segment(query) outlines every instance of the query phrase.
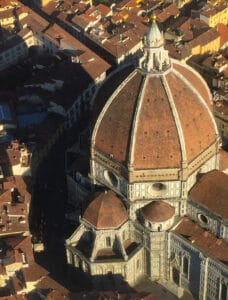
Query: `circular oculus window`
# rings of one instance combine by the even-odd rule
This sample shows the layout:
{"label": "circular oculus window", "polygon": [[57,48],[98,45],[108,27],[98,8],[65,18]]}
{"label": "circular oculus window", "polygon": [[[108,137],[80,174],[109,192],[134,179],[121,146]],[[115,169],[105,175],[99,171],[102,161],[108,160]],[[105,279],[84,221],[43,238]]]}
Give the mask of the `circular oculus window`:
{"label": "circular oculus window", "polygon": [[148,187],[148,191],[150,194],[154,194],[158,195],[161,194],[166,191],[167,188],[165,184],[158,182],[152,184]]}
{"label": "circular oculus window", "polygon": [[158,183],[154,183],[152,186],[152,189],[155,191],[162,191],[166,189],[166,187],[163,183],[157,182]]}
{"label": "circular oculus window", "polygon": [[200,222],[204,224],[208,224],[208,219],[205,215],[201,214],[198,214],[198,218]]}

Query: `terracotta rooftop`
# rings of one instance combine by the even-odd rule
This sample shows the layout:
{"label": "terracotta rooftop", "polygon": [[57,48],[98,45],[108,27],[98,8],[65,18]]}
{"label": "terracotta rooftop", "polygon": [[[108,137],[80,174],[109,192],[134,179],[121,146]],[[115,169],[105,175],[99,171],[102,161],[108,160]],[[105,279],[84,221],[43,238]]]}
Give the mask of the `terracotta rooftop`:
{"label": "terracotta rooftop", "polygon": [[85,13],[88,15],[92,15],[96,16],[98,14],[102,16],[103,17],[107,16],[111,11],[110,7],[107,6],[101,3],[95,6],[90,7]]}
{"label": "terracotta rooftop", "polygon": [[0,10],[0,17],[1,21],[3,19],[7,19],[13,17],[14,17],[14,10],[13,8],[9,8],[4,10],[2,10],[4,11]]}
{"label": "terracotta rooftop", "polygon": [[0,235],[5,235],[6,233],[10,234],[17,233],[21,232],[28,233],[29,228],[28,223],[28,213],[31,196],[27,191],[25,187],[25,183],[21,176],[15,176],[14,179],[16,178],[16,182],[11,186],[14,190],[8,190],[4,192],[0,195],[0,215],[1,219],[0,230]]}
{"label": "terracotta rooftop", "polygon": [[188,43],[191,48],[195,47],[199,45],[205,45],[209,43],[209,41],[211,42],[216,39],[220,37],[220,35],[218,31],[214,28],[210,28],[209,30],[203,33],[197,37],[192,40]]}
{"label": "terracotta rooftop", "polygon": [[2,259],[2,266],[7,266],[11,264],[17,262],[15,263],[26,264],[33,263],[34,261],[32,246],[31,241],[31,237],[25,237],[17,235],[14,235],[10,236],[5,236],[1,237],[0,244],[0,248],[1,250],[0,255],[0,259]]}
{"label": "terracotta rooftop", "polygon": [[181,236],[189,241],[194,246],[195,246],[208,255],[213,257],[213,258],[217,259],[226,264],[228,263],[228,245],[226,241],[222,239],[219,239],[214,235],[208,231],[201,228],[198,224],[193,222],[193,221],[186,217],[185,217],[173,232]]}
{"label": "terracotta rooftop", "polygon": [[204,16],[209,17],[213,16],[222,11],[226,9],[226,7],[227,7],[225,2],[221,1],[219,1],[217,5],[214,5],[212,0],[212,3],[207,2],[207,4],[202,8],[201,13]]}
{"label": "terracotta rooftop", "polygon": [[146,219],[152,222],[163,222],[171,218],[175,213],[175,208],[169,204],[163,201],[154,201],[145,206],[141,209],[143,214]]}
{"label": "terracotta rooftop", "polygon": [[[105,104],[115,89],[117,91],[109,105],[105,107],[105,111],[102,117],[97,123],[97,130],[95,133],[95,147],[102,152],[108,154],[112,154],[114,159],[127,166],[130,158],[134,169],[178,168],[181,166],[182,156],[180,141],[180,133],[176,128],[181,125],[185,144],[187,161],[190,162],[216,141],[216,126],[211,116],[207,110],[207,106],[212,109],[210,92],[202,78],[192,70],[184,65],[173,61],[173,68],[164,78],[171,93],[175,107],[179,116],[179,121],[174,116],[170,103],[171,99],[169,94],[163,83],[163,79],[159,76],[147,77],[139,68],[132,72],[118,88],[118,84],[116,80],[117,73],[112,76],[104,85],[104,90],[109,90],[106,95],[102,90],[102,86],[96,96],[94,104],[95,110]],[[137,123],[134,125],[133,121],[137,112]],[[139,111],[135,110],[138,105],[140,107]],[[134,145],[132,141],[133,136],[135,140]],[[200,100],[204,98],[205,104]],[[169,149],[169,155],[165,149]],[[131,159],[128,153],[132,153]],[[115,88],[113,88],[112,83],[113,81]]]}
{"label": "terracotta rooftop", "polygon": [[217,31],[219,32],[221,39],[220,44],[221,48],[225,43],[228,43],[228,27],[225,25],[221,23],[220,22],[217,26]]}
{"label": "terracotta rooftop", "polygon": [[120,253],[119,254],[115,252],[112,248],[102,248],[104,249],[99,249],[96,254],[96,260],[113,259],[117,258],[121,259],[122,257]]}
{"label": "terracotta rooftop", "polygon": [[63,286],[49,276],[46,276],[40,280],[36,285],[36,287],[37,289],[46,291],[48,290],[51,292],[47,295],[47,299],[60,300],[64,299],[68,299],[69,290],[68,290]]}
{"label": "terracotta rooftop", "polygon": [[156,14],[157,18],[157,21],[162,23],[163,22],[164,22],[172,16],[173,17],[177,16],[179,14],[179,10],[176,4],[174,3],[172,3],[170,4],[164,8],[162,10],[160,13]]}
{"label": "terracotta rooftop", "polygon": [[203,175],[190,191],[189,195],[192,201],[198,202],[209,209],[211,211],[215,213],[225,219],[228,219],[228,175],[222,172],[216,170],[210,172]]}
{"label": "terracotta rooftop", "polygon": [[105,191],[94,195],[84,213],[83,218],[85,220],[94,226],[98,229],[106,229],[117,228],[127,221],[128,217],[128,214],[126,209],[122,202],[115,193],[109,190],[110,191]]}
{"label": "terracotta rooftop", "polygon": [[29,265],[28,267],[24,268],[23,269],[23,273],[25,282],[35,282],[41,279],[47,275],[48,273],[48,271],[36,263],[34,261],[34,263]]}
{"label": "terracotta rooftop", "polygon": [[130,255],[139,245],[139,243],[137,243],[134,241],[130,239],[128,239],[124,241],[123,244],[124,247],[127,254],[128,255]]}
{"label": "terracotta rooftop", "polygon": [[[58,48],[62,50],[67,49],[73,49],[80,50],[81,53],[80,58],[80,63],[82,67],[88,74],[93,80],[96,80],[111,67],[111,66],[94,52],[87,47],[65,30],[59,26],[55,23],[51,24],[44,18],[32,10],[28,7],[20,3],[20,7],[17,11],[18,15],[19,15],[25,12],[28,14],[20,21],[21,26],[27,27],[32,29],[35,33],[52,42]],[[70,6],[72,8],[71,3]]]}
{"label": "terracotta rooftop", "polygon": [[81,66],[84,70],[92,79],[92,80],[96,80],[99,76],[107,71],[110,67],[110,65],[95,53],[66,31],[56,24],[53,24],[55,25],[49,27],[45,32],[47,34],[52,37],[55,37],[56,35],[60,37],[60,43],[61,49],[74,49],[80,52],[81,53],[79,56]]}
{"label": "terracotta rooftop", "polygon": [[135,26],[134,25],[126,31],[124,33],[122,36],[118,34],[114,35],[110,35],[108,39],[103,43],[102,47],[115,58],[119,58],[124,55],[125,56],[127,56],[132,49],[141,42],[143,36],[147,30],[147,26],[141,23],[137,23],[137,30],[135,30]]}

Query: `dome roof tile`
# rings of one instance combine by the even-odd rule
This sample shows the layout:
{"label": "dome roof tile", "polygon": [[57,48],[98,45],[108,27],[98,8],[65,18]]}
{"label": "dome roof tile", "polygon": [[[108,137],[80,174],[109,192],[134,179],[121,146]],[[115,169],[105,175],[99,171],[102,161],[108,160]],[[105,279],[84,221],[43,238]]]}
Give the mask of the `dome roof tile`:
{"label": "dome roof tile", "polygon": [[92,198],[89,204],[84,213],[83,218],[85,220],[94,226],[98,229],[106,229],[117,228],[127,221],[128,215],[126,208],[122,202],[115,193],[109,190],[110,191],[105,191],[100,193],[96,193]]}
{"label": "dome roof tile", "polygon": [[[202,79],[197,77],[198,85],[195,85],[196,77],[195,73],[190,76],[190,71],[176,62],[170,70],[164,75],[151,76],[137,69],[130,73],[106,102],[106,104],[98,118],[94,131],[94,147],[104,153],[110,155],[117,161],[126,166],[130,163],[135,170],[146,169],[169,168],[180,168],[184,159],[189,163],[194,159],[203,151],[217,141],[217,130],[208,103],[210,103],[209,94]],[[189,79],[193,79],[192,84],[189,84]],[[100,99],[95,99],[95,107],[98,100]],[[167,156],[167,148],[169,152]],[[185,75],[188,76],[186,80]]]}
{"label": "dome roof tile", "polygon": [[175,215],[175,208],[167,203],[163,201],[154,201],[145,206],[141,209],[142,213],[146,219],[152,222],[162,222],[166,221]]}

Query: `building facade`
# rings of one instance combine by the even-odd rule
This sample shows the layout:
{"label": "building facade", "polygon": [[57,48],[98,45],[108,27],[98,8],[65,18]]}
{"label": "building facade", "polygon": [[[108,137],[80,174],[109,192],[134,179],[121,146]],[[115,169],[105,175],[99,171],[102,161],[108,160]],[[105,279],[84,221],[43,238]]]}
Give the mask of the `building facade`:
{"label": "building facade", "polygon": [[[223,299],[227,291],[227,268],[225,264],[228,258],[224,251],[227,246],[225,240],[225,232],[226,222],[221,220],[227,218],[227,212],[221,213],[211,203],[212,194],[209,189],[207,194],[202,192],[206,181],[208,188],[213,180],[220,182],[218,167],[219,134],[212,114],[211,94],[205,82],[192,68],[170,58],[168,52],[164,48],[164,39],[154,20],[143,41],[144,47],[144,56],[140,59],[138,68],[127,66],[110,75],[94,96],[91,130],[90,179],[92,193],[80,220],[80,225],[66,242],[67,261],[71,267],[79,268],[92,276],[95,285],[105,276],[111,279],[116,287],[121,278],[133,286],[141,276],[148,276],[152,281],[157,280],[179,297],[186,288],[198,299]],[[217,187],[221,192],[215,197],[215,201],[225,204],[228,178],[223,173],[222,178],[226,183]],[[221,251],[210,251],[200,243],[199,236],[211,237],[209,242],[217,245],[224,255],[218,256]],[[210,282],[213,267],[217,272],[214,281]],[[209,179],[201,180],[204,173],[209,174]],[[220,279],[220,284],[215,286],[216,277]],[[223,225],[214,225],[217,219]],[[198,240],[193,236],[197,233]]]}

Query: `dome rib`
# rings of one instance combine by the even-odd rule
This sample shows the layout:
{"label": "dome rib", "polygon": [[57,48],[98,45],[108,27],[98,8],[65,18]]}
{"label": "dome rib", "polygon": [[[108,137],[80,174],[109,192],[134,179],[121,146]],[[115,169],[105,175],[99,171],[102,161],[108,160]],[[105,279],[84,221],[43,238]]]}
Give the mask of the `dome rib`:
{"label": "dome rib", "polygon": [[[146,81],[148,80],[147,76],[143,78],[143,82],[141,83],[140,90],[137,100],[137,104],[135,110],[134,118],[131,132],[136,133],[137,131],[137,125],[140,112],[142,104],[142,100],[146,85]],[[130,169],[133,167],[134,159],[135,144],[135,140],[136,134],[131,134],[130,148],[129,155],[129,167]]]}
{"label": "dome rib", "polygon": [[[109,109],[113,102],[119,94],[123,91],[125,86],[137,75],[137,70],[132,71],[127,77],[118,87],[111,95],[108,99],[100,113],[98,118],[95,124],[93,131],[91,142],[92,147],[91,150],[91,154],[93,160],[94,158],[94,152],[93,150],[94,146],[92,145],[96,145],[96,140],[98,131],[105,115]],[[118,160],[115,156],[114,158]],[[112,153],[111,151],[109,154]],[[103,150],[101,149],[100,149],[101,151]],[[93,172],[93,167],[92,170]]]}
{"label": "dome rib", "polygon": [[[195,94],[197,95],[199,99],[201,104],[205,107],[212,120],[214,126],[215,132],[219,135],[216,123],[212,113],[205,101],[203,99],[201,95],[198,90],[194,87],[190,81],[186,79],[186,77],[181,74],[180,73],[177,69],[174,68],[173,71],[176,76],[184,82],[185,82],[187,86],[189,86],[194,93]],[[202,78],[201,81],[202,83]]]}
{"label": "dome rib", "polygon": [[[214,120],[212,116],[208,107],[197,91],[186,81],[182,75],[173,68],[171,75],[170,73],[166,75],[166,79],[170,90],[173,96],[174,104],[179,115],[180,120],[182,127],[183,136],[185,143],[187,159],[188,163],[192,161],[201,153],[211,145],[217,141],[217,130],[215,130]],[[205,126],[207,123],[207,134],[205,134]],[[178,86],[175,82],[179,82]],[[191,106],[191,110],[187,109]],[[191,104],[189,107],[189,102]]]}
{"label": "dome rib", "polygon": [[180,144],[181,148],[182,162],[182,168],[185,168],[187,163],[187,155],[184,138],[180,118],[176,108],[172,94],[168,84],[165,76],[163,74],[161,77],[163,85],[168,97],[169,102],[171,109],[175,122],[178,134]]}
{"label": "dome rib", "polygon": [[111,95],[105,104],[99,115],[99,116],[95,124],[92,137],[92,142],[93,144],[96,138],[96,136],[100,123],[101,120],[102,122],[103,117],[111,104],[112,104],[112,100],[118,95],[119,91],[123,89],[124,86],[135,76],[136,72],[136,70],[134,70],[119,86]]}
{"label": "dome rib", "polygon": [[179,72],[189,83],[194,86],[198,86],[198,89],[197,89],[200,93],[202,98],[206,100],[205,101],[209,107],[209,109],[212,110],[212,105],[211,96],[209,88],[206,83],[204,79],[200,76],[198,72],[192,68],[190,68],[187,64],[183,65],[178,61],[177,60],[173,60],[173,65],[175,70]]}
{"label": "dome rib", "polygon": [[[153,76],[150,74],[144,74],[145,77],[143,94],[141,96],[138,112],[136,120],[136,125],[133,132],[135,142],[132,151],[132,167],[136,170],[145,170],[151,168],[165,168],[168,166],[175,168],[180,168],[182,159],[179,139],[174,118],[172,113],[170,113],[170,106],[167,94],[164,89],[161,79],[161,75],[157,76]],[[169,144],[170,157],[167,153],[167,144]],[[164,119],[164,122],[159,121]]]}

